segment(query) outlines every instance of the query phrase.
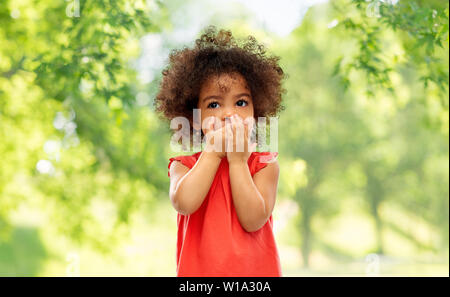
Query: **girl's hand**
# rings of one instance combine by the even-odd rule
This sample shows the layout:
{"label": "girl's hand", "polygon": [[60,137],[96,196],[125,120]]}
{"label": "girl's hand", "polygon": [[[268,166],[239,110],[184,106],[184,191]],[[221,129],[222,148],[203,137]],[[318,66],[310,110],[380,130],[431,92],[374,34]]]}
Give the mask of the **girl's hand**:
{"label": "girl's hand", "polygon": [[228,123],[225,123],[226,133],[226,155],[229,163],[240,162],[246,163],[252,152],[254,152],[256,148],[256,143],[252,143],[249,135],[251,130],[253,127],[253,123],[249,117],[245,121],[237,115],[233,115]]}
{"label": "girl's hand", "polygon": [[205,135],[206,141],[205,152],[209,153],[214,155],[220,159],[226,157],[225,134],[225,127],[218,127],[220,123],[216,123],[216,118],[211,117],[205,121],[207,121],[205,129],[206,131]]}

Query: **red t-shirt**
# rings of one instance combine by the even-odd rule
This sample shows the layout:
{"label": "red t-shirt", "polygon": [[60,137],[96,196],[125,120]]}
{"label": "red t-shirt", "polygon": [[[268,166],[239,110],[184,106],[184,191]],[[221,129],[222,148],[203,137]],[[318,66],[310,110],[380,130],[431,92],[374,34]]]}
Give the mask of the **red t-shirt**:
{"label": "red t-shirt", "polygon": [[[278,252],[273,233],[273,222],[272,215],[263,227],[254,232],[246,232],[242,227],[238,219],[233,203],[227,157],[221,159],[221,161],[210,189],[201,206],[196,212],[186,216],[178,213],[177,220],[178,227],[176,256],[177,266],[177,276],[253,276],[257,277],[266,276],[281,276],[281,267]],[[278,152],[253,152],[247,161],[251,176],[267,165],[270,159],[277,156]],[[170,158],[168,169],[174,160],[180,161],[189,168],[193,168],[200,155],[201,151],[189,156],[181,156]]]}

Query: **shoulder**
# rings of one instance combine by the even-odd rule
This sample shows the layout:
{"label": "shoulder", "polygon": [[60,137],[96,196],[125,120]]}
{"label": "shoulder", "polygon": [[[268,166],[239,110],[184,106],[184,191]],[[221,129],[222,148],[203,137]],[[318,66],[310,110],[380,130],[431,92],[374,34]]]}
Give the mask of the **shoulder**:
{"label": "shoulder", "polygon": [[249,167],[252,173],[253,174],[257,174],[256,173],[261,171],[268,172],[273,172],[274,174],[278,174],[279,170],[279,166],[277,158],[278,156],[278,152],[253,152],[248,161]]}
{"label": "shoulder", "polygon": [[[199,156],[201,152],[198,152],[191,155],[182,155],[169,158],[168,169],[168,175],[170,178],[172,170],[173,171],[187,171],[193,167],[197,161]],[[174,161],[178,161],[179,162],[174,162]]]}
{"label": "shoulder", "polygon": [[266,164],[272,163],[277,161],[278,156],[278,152],[254,152],[254,157],[257,158],[260,163],[268,163]]}

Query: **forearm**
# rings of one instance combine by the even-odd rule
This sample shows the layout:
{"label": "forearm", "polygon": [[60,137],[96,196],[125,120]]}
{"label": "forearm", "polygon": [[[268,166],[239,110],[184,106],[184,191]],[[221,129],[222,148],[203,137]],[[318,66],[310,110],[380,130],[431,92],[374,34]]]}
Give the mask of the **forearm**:
{"label": "forearm", "polygon": [[264,200],[254,182],[253,181],[250,171],[246,162],[235,162],[229,164],[229,172],[233,201],[237,214],[239,220],[242,226],[246,231],[251,232],[255,231],[262,227],[266,220],[266,212],[267,212]]}
{"label": "forearm", "polygon": [[220,163],[221,159],[213,154],[205,152],[201,152],[198,160],[189,172],[181,178],[176,187],[174,192],[173,201],[178,211],[183,214],[186,215],[193,213],[200,207],[206,196],[211,186]]}

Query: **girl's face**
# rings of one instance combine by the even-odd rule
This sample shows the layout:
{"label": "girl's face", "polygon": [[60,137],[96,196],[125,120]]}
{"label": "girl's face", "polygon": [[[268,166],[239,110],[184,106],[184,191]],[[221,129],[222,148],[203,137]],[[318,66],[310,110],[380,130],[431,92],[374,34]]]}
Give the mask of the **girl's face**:
{"label": "girl's face", "polygon": [[[234,73],[233,77],[225,73],[218,76],[212,76],[204,82],[200,90],[197,108],[201,109],[201,124],[207,117],[217,117],[220,122],[221,126],[216,126],[220,123],[216,122],[215,129],[225,126],[225,118],[236,114],[244,120],[249,117],[253,119],[254,113],[253,103],[251,93],[247,85],[245,78],[239,73]],[[202,128],[203,133],[206,134],[206,131]]]}

